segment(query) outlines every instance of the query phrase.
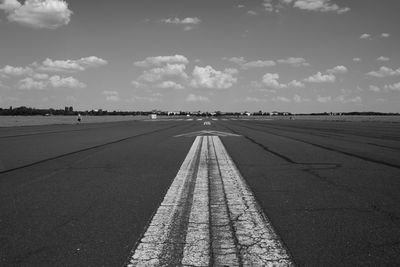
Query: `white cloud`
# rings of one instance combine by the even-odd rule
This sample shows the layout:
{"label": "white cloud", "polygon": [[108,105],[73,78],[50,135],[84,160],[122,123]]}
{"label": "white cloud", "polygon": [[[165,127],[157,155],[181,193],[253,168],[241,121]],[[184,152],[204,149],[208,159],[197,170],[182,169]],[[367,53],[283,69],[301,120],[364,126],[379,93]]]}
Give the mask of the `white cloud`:
{"label": "white cloud", "polygon": [[109,64],[108,63],[107,61],[101,58],[99,58],[95,56],[89,56],[91,57],[87,57],[79,59],[78,62],[81,65],[85,67],[99,67],[105,65]]}
{"label": "white cloud", "polygon": [[294,67],[306,66],[310,66],[310,65],[304,58],[298,57],[290,57],[286,59],[282,59],[278,60],[278,63],[287,64],[288,64]]}
{"label": "white cloud", "polygon": [[265,10],[269,12],[273,12],[275,8],[274,9],[274,4],[273,6],[272,0],[264,0],[263,7],[264,5]]}
{"label": "white cloud", "polygon": [[328,68],[327,73],[334,74],[343,74],[348,72],[348,71],[347,67],[340,65],[341,66],[337,66],[331,69],[329,69]]}
{"label": "white cloud", "polygon": [[360,62],[361,60],[361,58],[356,57],[352,59],[354,62]]}
{"label": "white cloud", "polygon": [[239,65],[245,64],[246,63],[246,59],[245,61],[244,57],[232,57],[228,59],[229,61]]}
{"label": "white cloud", "polygon": [[66,25],[70,22],[70,18],[73,12],[69,9],[67,2],[60,0],[26,0],[22,6],[19,1],[13,0],[6,0],[0,5],[0,9],[3,9],[7,14],[7,18],[9,21],[19,23],[19,24],[35,28],[55,29],[61,26]]}
{"label": "white cloud", "polygon": [[305,87],[304,83],[301,82],[296,80],[292,80],[292,81],[288,83],[288,87],[297,88],[303,88]]}
{"label": "white cloud", "polygon": [[360,38],[361,39],[370,39],[371,37],[371,35],[366,33],[365,33],[361,35]]}
{"label": "white cloud", "polygon": [[95,67],[100,67],[109,63],[105,60],[94,56],[90,56],[76,60],[54,60],[47,58],[36,68],[41,71],[56,72],[72,72],[83,71],[88,68]]}
{"label": "white cloud", "polygon": [[28,77],[26,78],[21,80],[20,79],[18,88],[22,90],[28,90],[35,89],[42,90],[46,88],[47,86],[47,82],[45,81],[37,81],[31,78],[32,77]]}
{"label": "white cloud", "polygon": [[32,77],[38,80],[46,80],[50,77],[49,76],[48,74],[40,73],[35,73],[31,75],[33,76]]}
{"label": "white cloud", "polygon": [[190,62],[189,61],[185,56],[181,55],[173,55],[169,56],[165,56],[147,57],[145,60],[141,61],[134,62],[134,65],[138,67],[145,67],[160,66],[164,64],[170,63],[171,64],[176,63],[183,64],[187,64]]}
{"label": "white cloud", "polygon": [[370,91],[376,92],[380,92],[382,90],[380,88],[374,85],[370,85],[369,88]]}
{"label": "white cloud", "polygon": [[381,56],[377,58],[377,61],[380,61],[385,62],[390,60],[390,58],[382,56]]}
{"label": "white cloud", "polygon": [[293,96],[293,101],[296,103],[301,103],[310,101],[310,99],[306,98],[304,98],[296,94]]}
{"label": "white cloud", "polygon": [[381,38],[389,38],[390,36],[390,34],[388,33],[382,33],[381,36]]}
{"label": "white cloud", "polygon": [[332,97],[330,96],[322,96],[318,95],[317,97],[317,101],[321,103],[328,103],[332,101]]}
{"label": "white cloud", "polygon": [[84,67],[79,64],[76,60],[52,60],[48,58],[47,59],[43,61],[41,66],[37,68],[42,71],[59,72],[70,72],[83,71]]}
{"label": "white cloud", "polygon": [[131,84],[136,88],[142,88],[146,86],[146,85],[140,82],[136,81],[132,81]]}
{"label": "white cloud", "polygon": [[187,79],[189,77],[188,76],[185,71],[186,67],[184,64],[169,64],[169,63],[163,67],[159,67],[144,71],[142,75],[139,76],[138,81],[150,82],[150,83],[159,81],[160,80],[166,77],[178,77],[183,79]]}
{"label": "white cloud", "polygon": [[400,68],[399,68],[396,70],[394,70],[388,67],[383,66],[377,71],[372,71],[366,74],[367,75],[371,76],[376,77],[382,78],[392,76],[396,76],[400,75]]}
{"label": "white cloud", "polygon": [[400,91],[400,82],[390,85],[385,85],[385,89],[388,89],[394,91]]}
{"label": "white cloud", "polygon": [[176,17],[174,18],[170,18],[162,20],[164,23],[171,24],[198,24],[202,21],[199,18],[195,17],[189,17],[182,19]]}
{"label": "white cloud", "polygon": [[118,102],[120,99],[119,94],[120,93],[116,91],[112,91],[106,90],[102,92],[103,96],[104,94],[106,98],[106,101],[114,102]]}
{"label": "white cloud", "polygon": [[192,74],[193,78],[192,77],[191,85],[196,88],[222,89],[226,89],[231,87],[237,82],[237,78],[233,76],[239,72],[235,69],[226,69],[222,71],[215,70],[214,68],[208,65],[209,66],[203,67],[195,66]]}
{"label": "white cloud", "polygon": [[56,88],[83,88],[87,87],[86,84],[83,83],[72,77],[61,77],[57,75],[56,75],[49,78],[50,85]]}
{"label": "white cloud", "polygon": [[202,22],[201,21],[199,18],[195,17],[189,17],[182,19],[175,17],[173,18],[169,18],[162,20],[163,23],[170,24],[181,25],[185,25],[184,30],[187,31],[191,30],[195,28],[194,26],[198,25]]}
{"label": "white cloud", "polygon": [[247,11],[247,14],[254,16],[256,16],[258,13],[252,10],[248,10],[250,11]]}
{"label": "white cloud", "polygon": [[274,61],[270,60],[258,60],[256,61],[252,61],[245,63],[241,65],[243,69],[256,68],[268,67],[275,66],[276,64]]}
{"label": "white cloud", "polygon": [[238,65],[242,68],[245,69],[256,68],[271,67],[276,65],[276,63],[272,60],[259,60],[251,61],[247,62],[244,58],[245,57],[231,57],[233,58],[229,58],[228,61],[232,62]]}
{"label": "white cloud", "polygon": [[171,89],[180,90],[185,88],[180,84],[177,83],[173,81],[163,81],[163,82],[157,85],[156,87],[164,89]]}
{"label": "white cloud", "polygon": [[31,73],[32,73],[32,69],[29,67],[15,67],[7,65],[1,69],[0,70],[0,74],[15,76],[18,76],[27,75]]}
{"label": "white cloud", "polygon": [[207,97],[191,94],[190,93],[186,99],[187,102],[210,102],[209,98]]}
{"label": "white cloud", "polygon": [[338,14],[342,14],[351,10],[347,7],[341,7],[334,3],[330,0],[264,0],[263,4],[264,8],[267,12],[275,12],[279,13],[282,9],[290,7],[295,8],[302,10],[318,12],[333,12]]}
{"label": "white cloud", "polygon": [[0,10],[5,10],[3,11],[9,12],[14,10],[22,6],[21,5],[17,0],[2,0],[4,1],[0,2]]}
{"label": "white cloud", "polygon": [[332,83],[336,81],[336,77],[332,74],[325,74],[327,75],[320,73],[322,72],[318,72],[318,73],[305,79],[304,81],[312,83]]}
{"label": "white cloud", "polygon": [[348,103],[361,104],[362,100],[363,99],[359,96],[358,96],[351,98],[347,98],[343,95],[340,95],[334,99],[334,101],[343,103],[344,104]]}
{"label": "white cloud", "polygon": [[279,74],[275,73],[267,73],[263,76],[262,80],[263,84],[268,87],[271,88],[275,89],[279,89],[286,88],[287,86],[287,85],[279,83],[278,78],[279,80]]}
{"label": "white cloud", "polygon": [[[338,14],[342,14],[347,12],[351,9],[347,7],[340,7],[336,4],[333,4],[331,0],[295,0],[293,6],[300,9],[309,11],[328,12],[335,12]],[[280,1],[283,2],[292,2],[290,1]]]}

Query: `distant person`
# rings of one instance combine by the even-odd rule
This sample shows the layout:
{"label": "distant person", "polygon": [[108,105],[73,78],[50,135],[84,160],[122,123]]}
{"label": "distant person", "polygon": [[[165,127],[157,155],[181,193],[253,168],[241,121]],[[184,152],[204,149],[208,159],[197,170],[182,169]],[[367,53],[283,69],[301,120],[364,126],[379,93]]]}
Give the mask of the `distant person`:
{"label": "distant person", "polygon": [[77,120],[79,124],[81,121],[81,116],[78,112],[78,117]]}

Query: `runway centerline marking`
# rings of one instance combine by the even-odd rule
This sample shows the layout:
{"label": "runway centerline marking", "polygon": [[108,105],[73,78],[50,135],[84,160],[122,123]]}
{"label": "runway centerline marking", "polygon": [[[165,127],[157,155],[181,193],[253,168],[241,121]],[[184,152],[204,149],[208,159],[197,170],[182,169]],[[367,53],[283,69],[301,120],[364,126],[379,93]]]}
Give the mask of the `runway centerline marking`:
{"label": "runway centerline marking", "polygon": [[128,266],[277,266],[293,266],[294,264],[285,248],[266,217],[257,203],[251,191],[232,160],[218,136],[197,136],[182,165],[146,231],[129,260]]}

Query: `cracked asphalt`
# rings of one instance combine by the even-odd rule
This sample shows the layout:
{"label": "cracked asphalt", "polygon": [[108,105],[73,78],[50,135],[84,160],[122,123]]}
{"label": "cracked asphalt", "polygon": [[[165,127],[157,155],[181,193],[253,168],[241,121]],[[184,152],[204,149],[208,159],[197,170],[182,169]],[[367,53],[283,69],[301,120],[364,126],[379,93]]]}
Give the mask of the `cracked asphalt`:
{"label": "cracked asphalt", "polygon": [[[400,261],[400,127],[398,123],[378,122],[283,121],[213,120],[210,125],[204,125],[204,121],[135,121],[95,124],[39,126],[0,128],[0,266],[123,266],[142,236],[178,171],[196,136],[173,137],[180,134],[204,130],[229,132],[242,137],[220,137],[229,154],[252,191],[258,203],[287,249],[297,266],[399,266]],[[179,226],[176,235],[179,239]]]}

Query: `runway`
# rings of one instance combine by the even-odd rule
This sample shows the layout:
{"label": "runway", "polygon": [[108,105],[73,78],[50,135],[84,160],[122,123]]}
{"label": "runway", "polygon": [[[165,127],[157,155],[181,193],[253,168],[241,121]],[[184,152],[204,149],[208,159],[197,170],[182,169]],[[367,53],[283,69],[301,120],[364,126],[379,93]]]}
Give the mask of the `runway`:
{"label": "runway", "polygon": [[[340,122],[318,121],[203,119],[134,121],[94,124],[12,127],[0,129],[0,266],[127,266],[130,262],[181,169],[190,150],[198,136],[210,143],[221,141],[221,148],[204,150],[207,155],[216,155],[214,160],[203,160],[203,167],[199,167],[201,162],[200,149],[193,172],[202,174],[207,188],[215,188],[205,197],[206,191],[195,191],[196,179],[189,179],[185,188],[193,187],[185,199],[192,199],[183,218],[190,222],[190,211],[195,207],[201,207],[201,201],[196,201],[196,192],[209,201],[214,201],[212,195],[219,196],[228,186],[219,189],[213,177],[220,177],[223,185],[224,175],[214,173],[216,166],[225,166],[218,159],[224,146],[227,155],[249,189],[259,210],[267,220],[278,242],[291,261],[280,261],[281,266],[290,265],[307,266],[400,265],[400,124],[385,122]],[[240,250],[240,235],[230,216],[235,212],[229,205],[229,199],[224,199],[228,206],[221,206],[230,222],[229,234],[234,237],[236,260],[230,261],[230,265],[249,266]],[[207,224],[209,236],[206,246],[213,247],[212,240],[219,240],[212,223]],[[208,251],[208,266],[218,262],[217,252]],[[185,237],[183,237],[183,247],[178,250],[178,261],[184,259]],[[181,224],[189,234],[190,223]],[[210,209],[208,217],[213,218]]]}

